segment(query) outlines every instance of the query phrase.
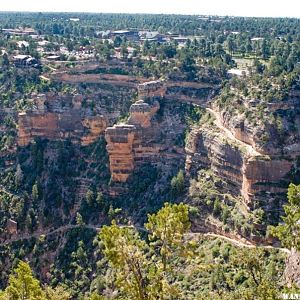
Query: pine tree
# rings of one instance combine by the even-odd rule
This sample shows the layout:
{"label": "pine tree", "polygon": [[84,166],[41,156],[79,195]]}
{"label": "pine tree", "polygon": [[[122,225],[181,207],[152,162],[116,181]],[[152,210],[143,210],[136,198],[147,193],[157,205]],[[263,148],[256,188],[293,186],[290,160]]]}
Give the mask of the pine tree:
{"label": "pine tree", "polygon": [[9,278],[9,284],[4,293],[1,299],[20,300],[42,300],[46,299],[45,294],[40,285],[40,282],[33,276],[32,271],[28,263],[20,261],[17,267],[13,272],[13,273]]}
{"label": "pine tree", "polygon": [[172,257],[177,256],[184,252],[185,247],[184,238],[184,234],[188,231],[190,227],[190,223],[188,213],[188,206],[182,203],[178,205],[176,204],[165,203],[164,207],[155,214],[148,216],[148,223],[145,224],[145,228],[149,231],[149,238],[154,249],[158,250],[160,255],[162,259],[163,267],[164,271],[166,271],[169,261]]}
{"label": "pine tree", "polygon": [[290,184],[288,191],[288,203],[283,206],[285,215],[282,219],[284,223],[279,225],[276,227],[270,226],[269,229],[272,235],[277,237],[282,241],[282,245],[290,249],[294,248],[300,251],[300,185]]}
{"label": "pine tree", "polygon": [[184,190],[184,174],[182,170],[180,170],[177,175],[172,178],[171,183],[171,191],[174,196],[178,196],[182,194]]}
{"label": "pine tree", "polygon": [[177,299],[181,289],[172,281],[173,271],[169,264],[171,257],[186,256],[188,247],[183,238],[185,232],[189,229],[190,225],[188,217],[188,208],[185,204],[173,205],[167,203],[157,214],[149,215],[148,223],[144,225],[149,232],[150,245],[141,239],[136,229],[129,227],[123,227],[119,226],[113,221],[111,226],[105,226],[101,229],[100,236],[104,255],[114,272],[116,278],[115,282],[123,299],[149,300],[160,299]]}

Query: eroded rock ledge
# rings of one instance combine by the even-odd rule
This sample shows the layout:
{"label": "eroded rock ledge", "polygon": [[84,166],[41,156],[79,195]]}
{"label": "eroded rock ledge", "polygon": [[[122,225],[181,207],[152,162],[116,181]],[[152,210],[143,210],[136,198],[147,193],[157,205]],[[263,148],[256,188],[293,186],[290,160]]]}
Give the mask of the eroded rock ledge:
{"label": "eroded rock ledge", "polygon": [[[294,164],[292,157],[285,155],[278,155],[271,153],[268,155],[265,151],[261,153],[254,143],[251,143],[252,137],[245,138],[229,128],[225,127],[223,122],[220,122],[220,116],[215,112],[208,108],[209,112],[215,119],[209,123],[193,128],[189,136],[185,149],[187,154],[186,159],[186,171],[193,176],[200,168],[211,169],[217,175],[230,184],[232,193],[243,197],[245,206],[249,209],[253,208],[254,200],[263,201],[262,205],[266,207],[272,203],[276,196],[285,194],[287,185],[290,181],[289,175],[293,168]],[[266,194],[268,194],[268,201],[266,201]]]}
{"label": "eroded rock ledge", "polygon": [[52,140],[56,140],[69,138],[74,142],[86,145],[92,143],[103,133],[107,126],[107,119],[102,115],[98,115],[94,116],[86,114],[81,109],[81,103],[83,99],[82,95],[68,96],[62,96],[68,105],[63,108],[59,105],[62,97],[61,95],[43,94],[41,95],[37,95],[33,100],[33,109],[29,111],[19,113],[18,118],[18,146],[26,146],[37,137],[46,138]]}
{"label": "eroded rock ledge", "polygon": [[[186,161],[186,170],[192,176],[202,168],[208,168],[231,184],[232,192],[243,197],[245,205],[250,209],[253,205],[253,199],[259,199],[266,202],[264,198],[268,193],[268,199],[286,193],[286,186],[290,180],[289,176],[295,165],[295,160],[300,152],[298,139],[289,136],[289,143],[278,149],[272,139],[264,147],[260,140],[261,134],[258,127],[252,127],[243,119],[238,116],[230,119],[226,111],[221,111],[215,105],[210,106],[209,102],[218,88],[210,85],[199,83],[176,82],[161,80],[147,82],[139,78],[123,77],[111,75],[107,77],[101,77],[106,83],[117,82],[138,92],[140,100],[131,105],[129,111],[130,115],[126,123],[113,125],[120,114],[120,111],[112,111],[110,116],[103,105],[94,114],[82,106],[84,98],[82,95],[56,95],[49,93],[45,95],[36,95],[33,100],[33,105],[32,109],[19,114],[18,146],[26,146],[36,137],[47,138],[51,140],[68,139],[85,146],[92,143],[101,135],[105,135],[109,157],[112,180],[116,182],[126,182],[136,166],[148,162],[156,164],[176,164],[177,159]],[[206,108],[215,119],[214,124],[204,124],[193,129],[190,135],[184,151],[182,147],[176,146],[176,139],[186,131],[186,124],[180,120],[180,107],[175,115],[172,111],[176,105],[187,102]],[[157,113],[160,108],[159,102],[154,99],[164,99],[164,105],[170,106],[158,123]],[[292,99],[288,104],[272,106],[272,109],[290,110],[299,105]],[[87,79],[76,77],[75,84]],[[103,90],[101,97],[106,97]]]}
{"label": "eroded rock ledge", "polygon": [[130,116],[128,120],[128,124],[119,124],[112,127],[108,127],[105,132],[105,136],[107,144],[107,150],[109,154],[111,176],[113,181],[122,182],[126,182],[129,176],[133,171],[136,162],[140,162],[159,152],[159,148],[152,146],[145,146],[145,138],[151,138],[151,130],[144,131],[151,126],[151,118],[156,113],[159,108],[159,102],[154,102],[152,106],[141,100],[139,100],[133,104],[130,109]]}

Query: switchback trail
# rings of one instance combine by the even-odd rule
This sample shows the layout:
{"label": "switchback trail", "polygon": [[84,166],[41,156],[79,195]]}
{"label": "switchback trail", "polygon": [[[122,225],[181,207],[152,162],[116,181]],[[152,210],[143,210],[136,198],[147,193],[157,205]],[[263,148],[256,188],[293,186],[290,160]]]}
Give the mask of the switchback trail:
{"label": "switchback trail", "polygon": [[[53,234],[59,232],[64,232],[70,229],[79,228],[81,227],[98,231],[101,229],[102,224],[90,225],[92,224],[82,225],[68,224],[58,228],[42,232],[36,232],[32,234],[28,234],[21,236],[16,236],[10,239],[0,243],[0,247],[19,241],[23,240],[27,240],[33,238],[37,238],[43,235],[45,236]],[[229,237],[211,232],[205,233],[191,233],[186,234],[187,237],[194,239],[202,235],[204,236],[211,237],[220,238],[230,243],[235,246],[239,247],[250,248],[276,249],[283,252],[289,254],[291,250],[284,248],[278,247],[270,245],[255,245],[248,241],[243,242],[243,241],[237,239],[229,238]],[[126,226],[128,225],[122,227],[135,228],[139,231],[145,231],[147,230],[143,227]]]}
{"label": "switchback trail", "polygon": [[252,156],[258,156],[263,155],[257,151],[253,146],[242,141],[236,138],[230,130],[223,125],[218,114],[213,110],[210,108],[206,108],[206,109],[209,113],[215,117],[215,124],[219,129],[223,131],[226,136],[227,137],[231,140],[233,140],[236,144],[240,145],[246,149],[248,153]]}

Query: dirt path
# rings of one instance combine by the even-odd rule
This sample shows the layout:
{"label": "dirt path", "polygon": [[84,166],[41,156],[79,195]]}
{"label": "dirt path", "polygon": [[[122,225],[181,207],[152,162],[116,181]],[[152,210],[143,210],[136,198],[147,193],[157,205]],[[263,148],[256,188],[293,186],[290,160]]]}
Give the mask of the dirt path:
{"label": "dirt path", "polygon": [[[209,237],[221,238],[222,239],[238,247],[243,248],[255,248],[272,249],[276,249],[285,253],[290,254],[290,250],[286,248],[283,248],[270,245],[256,245],[248,241],[243,242],[243,241],[227,237],[227,236],[222,235],[210,232],[209,233],[205,233],[202,235]],[[201,234],[199,233],[191,233],[190,235],[194,237],[198,236]]]}
{"label": "dirt path", "polygon": [[65,225],[55,229],[43,231],[38,231],[34,233],[30,234],[25,234],[21,236],[16,236],[1,243],[0,242],[0,247],[6,245],[11,244],[11,243],[23,240],[27,240],[33,238],[38,238],[43,235],[46,236],[60,232],[64,232],[71,229],[76,228],[83,227],[88,229],[92,229],[98,231],[99,231],[102,225],[99,224],[95,225],[78,225],[68,224],[66,225]]}
{"label": "dirt path", "polygon": [[[290,254],[290,250],[285,248],[278,247],[269,245],[255,245],[248,241],[243,241],[236,239],[230,238],[226,236],[218,234],[211,232],[207,233],[188,233],[186,236],[193,239],[197,238],[201,236],[220,238],[230,243],[235,246],[242,248],[242,247],[247,248],[251,248],[276,249],[285,253]],[[33,238],[37,238],[43,235],[47,236],[59,232],[64,232],[71,229],[76,228],[83,227],[88,229],[92,229],[96,231],[100,231],[102,225],[100,224],[93,225],[89,224],[85,225],[78,225],[68,224],[61,227],[55,229],[42,232],[36,232],[32,234],[23,235],[23,237],[17,236],[8,240],[4,242],[0,243],[0,247],[4,246],[17,241],[25,240]],[[135,228],[139,231],[145,232],[147,230],[143,227],[125,226],[122,227]]]}
{"label": "dirt path", "polygon": [[252,156],[258,156],[263,155],[255,149],[250,145],[236,138],[231,131],[227,128],[221,123],[219,115],[215,111],[210,108],[206,108],[207,111],[215,117],[215,125],[223,131],[228,138],[232,140],[239,145],[245,148],[246,149],[248,154]]}
{"label": "dirt path", "polygon": [[50,78],[47,77],[43,75],[40,75],[39,77],[44,80],[46,81],[50,81]]}

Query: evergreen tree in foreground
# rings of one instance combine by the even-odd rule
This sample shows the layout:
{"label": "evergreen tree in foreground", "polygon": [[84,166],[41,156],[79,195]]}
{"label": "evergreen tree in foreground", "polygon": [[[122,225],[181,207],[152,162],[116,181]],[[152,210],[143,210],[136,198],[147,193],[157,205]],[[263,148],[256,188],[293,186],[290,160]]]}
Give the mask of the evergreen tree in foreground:
{"label": "evergreen tree in foreground", "polygon": [[9,299],[10,300],[41,300],[46,299],[45,294],[40,285],[39,281],[33,276],[32,271],[28,263],[20,261],[17,267],[9,278],[9,283],[7,287],[4,292],[5,293],[0,294],[0,299],[5,300]]}

